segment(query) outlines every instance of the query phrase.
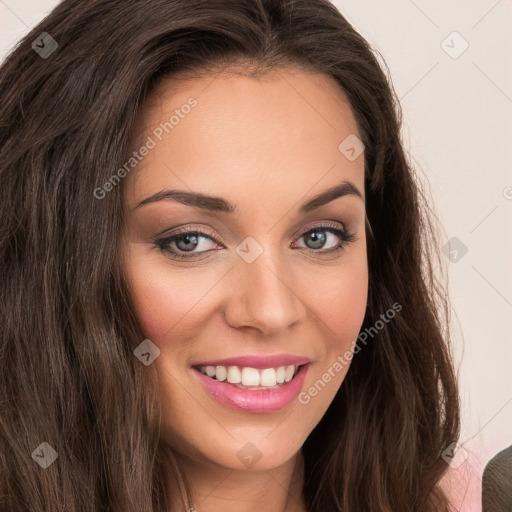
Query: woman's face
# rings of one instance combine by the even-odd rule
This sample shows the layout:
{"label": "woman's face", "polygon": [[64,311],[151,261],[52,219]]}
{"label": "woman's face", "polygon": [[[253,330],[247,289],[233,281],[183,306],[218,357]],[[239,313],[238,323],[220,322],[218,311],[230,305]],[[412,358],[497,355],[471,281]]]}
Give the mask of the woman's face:
{"label": "woman's face", "polygon": [[[161,351],[152,364],[156,365],[163,402],[162,438],[184,459],[194,463],[211,463],[234,469],[269,469],[292,459],[324,414],[345,377],[366,308],[368,278],[365,231],[364,180],[364,155],[360,153],[357,127],[346,98],[332,78],[302,71],[282,69],[257,80],[226,73],[198,78],[165,78],[149,96],[138,116],[131,150],[137,152],[122,183],[126,225],[120,243],[123,270],[128,281],[136,315],[145,336]],[[186,228],[191,233],[175,236]]]}

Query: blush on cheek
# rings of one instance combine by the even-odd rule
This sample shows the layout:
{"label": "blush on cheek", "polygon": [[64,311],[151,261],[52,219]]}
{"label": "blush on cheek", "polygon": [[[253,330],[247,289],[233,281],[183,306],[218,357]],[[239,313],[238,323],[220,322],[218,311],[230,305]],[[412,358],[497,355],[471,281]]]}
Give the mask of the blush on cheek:
{"label": "blush on cheek", "polygon": [[151,282],[141,283],[140,281],[135,283],[132,293],[132,299],[134,306],[134,313],[145,336],[157,345],[172,337],[173,329],[180,319],[184,317],[187,311],[186,303],[177,295],[171,292],[174,288],[167,286],[162,286],[162,283],[156,284]]}
{"label": "blush on cheek", "polygon": [[165,275],[165,271],[151,270],[132,274],[131,288],[130,292],[134,309],[134,313],[144,336],[161,348],[174,340],[188,340],[199,339],[204,328],[203,322],[211,318],[212,307],[206,296],[208,291],[213,285],[209,279],[195,280],[188,275]]}
{"label": "blush on cheek", "polygon": [[348,345],[356,339],[364,319],[367,301],[367,280],[363,274],[360,279],[355,278],[347,280],[340,284],[336,293],[328,294],[323,298],[322,307],[317,308],[317,311],[322,312],[322,320],[331,328],[332,332],[339,334],[343,334],[343,338],[347,340]]}

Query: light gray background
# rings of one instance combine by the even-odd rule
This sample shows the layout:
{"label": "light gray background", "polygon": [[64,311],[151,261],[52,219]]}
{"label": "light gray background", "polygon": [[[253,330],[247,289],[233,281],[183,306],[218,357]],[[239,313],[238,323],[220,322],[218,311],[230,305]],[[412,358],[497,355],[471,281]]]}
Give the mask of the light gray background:
{"label": "light gray background", "polygon": [[[455,469],[463,477],[473,478],[460,503],[460,510],[479,510],[478,498],[481,472],[486,462],[496,453],[512,443],[512,321],[512,281],[511,277],[512,245],[512,177],[511,173],[512,109],[512,0],[458,1],[395,0],[383,2],[360,0],[347,0],[333,2],[364,37],[381,52],[390,69],[394,85],[403,107],[405,143],[419,169],[428,181],[435,206],[446,233],[445,241],[457,237],[469,251],[455,262],[449,262],[450,289],[454,312],[453,333],[460,379],[463,411],[463,425],[460,454],[467,458],[464,464]],[[58,2],[49,0],[0,0],[0,60],[4,57],[20,38],[46,15]],[[457,56],[467,43],[468,49]]]}

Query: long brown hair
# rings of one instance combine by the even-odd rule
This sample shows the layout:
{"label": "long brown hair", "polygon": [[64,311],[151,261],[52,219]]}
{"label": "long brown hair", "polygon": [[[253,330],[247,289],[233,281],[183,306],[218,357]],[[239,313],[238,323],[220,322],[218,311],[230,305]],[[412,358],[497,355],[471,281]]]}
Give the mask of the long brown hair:
{"label": "long brown hair", "polygon": [[[401,312],[355,355],[350,370],[328,411],[304,444],[305,470],[304,495],[309,512],[448,511],[448,500],[438,486],[447,466],[440,454],[459,434],[459,404],[449,348],[449,307],[445,289],[432,271],[441,262],[435,243],[434,218],[400,144],[400,109],[388,77],[370,46],[328,0],[65,0],[18,44],[1,67],[0,76],[0,326],[0,510],[5,511],[165,511],[168,501],[163,482],[172,473],[159,438],[159,404],[150,372],[132,353],[143,337],[132,311],[118,263],[117,243],[122,218],[121,183],[99,201],[93,194],[124,164],[136,112],[156,80],[179,71],[208,73],[227,65],[247,75],[292,65],[332,76],[347,94],[365,147],[365,181],[368,237],[369,295],[363,329],[370,329],[395,302],[402,306]],[[36,463],[35,452],[46,441],[59,456],[46,470]],[[58,46],[47,37],[38,46],[53,51],[45,57],[32,46],[46,31]]]}

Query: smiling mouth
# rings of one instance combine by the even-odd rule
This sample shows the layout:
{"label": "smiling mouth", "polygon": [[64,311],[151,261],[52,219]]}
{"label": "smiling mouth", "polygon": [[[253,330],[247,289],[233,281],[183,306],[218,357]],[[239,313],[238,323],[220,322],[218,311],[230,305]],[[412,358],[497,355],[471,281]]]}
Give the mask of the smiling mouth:
{"label": "smiling mouth", "polygon": [[197,365],[192,367],[213,380],[226,383],[241,389],[258,390],[276,389],[293,380],[299,370],[303,365],[290,365],[266,368],[259,368],[235,366],[207,366]]}

